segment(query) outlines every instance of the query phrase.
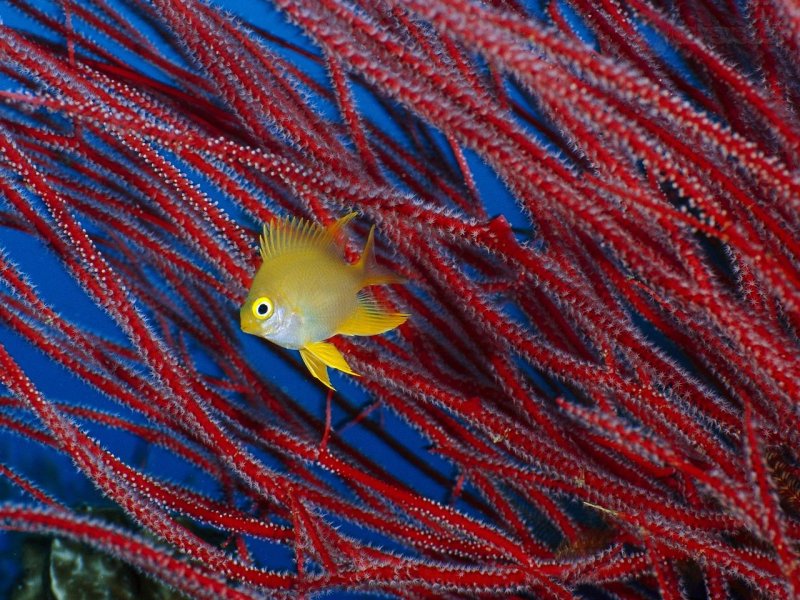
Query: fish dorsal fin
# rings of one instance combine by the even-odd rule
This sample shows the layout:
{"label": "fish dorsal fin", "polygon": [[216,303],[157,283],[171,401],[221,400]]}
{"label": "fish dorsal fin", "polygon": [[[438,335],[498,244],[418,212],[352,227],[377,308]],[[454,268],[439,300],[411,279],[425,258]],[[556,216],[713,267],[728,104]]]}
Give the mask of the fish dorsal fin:
{"label": "fish dorsal fin", "polygon": [[380,334],[395,328],[408,320],[409,314],[394,312],[379,303],[369,292],[362,290],[358,296],[358,303],[356,311],[339,327],[337,333],[342,335],[369,336]]}
{"label": "fish dorsal fin", "polygon": [[374,236],[375,226],[373,225],[370,230],[364,249],[359,260],[355,266],[362,272],[362,286],[379,285],[399,283],[403,283],[404,279],[377,264],[374,252]]}
{"label": "fish dorsal fin", "polygon": [[343,229],[358,213],[351,212],[326,227],[304,219],[294,217],[274,219],[264,226],[260,242],[262,259],[267,260],[294,250],[315,247],[315,248],[332,249],[337,248]]}
{"label": "fish dorsal fin", "polygon": [[309,371],[318,379],[331,389],[334,389],[330,382],[326,367],[330,367],[352,375],[359,376],[349,366],[346,360],[339,350],[331,343],[321,341],[307,344],[300,350],[301,356]]}

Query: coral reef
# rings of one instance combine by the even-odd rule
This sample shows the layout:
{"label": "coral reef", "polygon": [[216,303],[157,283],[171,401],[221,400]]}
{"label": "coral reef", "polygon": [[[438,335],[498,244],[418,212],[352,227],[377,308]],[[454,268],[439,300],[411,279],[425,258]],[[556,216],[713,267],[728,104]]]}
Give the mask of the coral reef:
{"label": "coral reef", "polygon": [[[0,245],[0,411],[3,489],[15,491],[0,507],[0,527],[83,542],[194,598],[307,597],[330,591],[368,591],[389,597],[720,598],[796,598],[800,592],[800,341],[800,62],[800,9],[793,0],[633,0],[589,2],[584,0],[280,0],[250,3],[239,16],[198,0],[10,0],[0,5]],[[327,222],[359,210],[349,251],[356,257],[371,225],[376,224],[378,259],[409,283],[379,289],[381,301],[413,316],[392,335],[333,340],[360,378],[341,377],[327,397],[291,356],[240,333],[236,315],[256,267],[259,225],[280,214]],[[95,486],[97,497],[127,514],[127,527],[79,509],[51,479],[17,458],[34,450]],[[10,241],[22,239],[54,266],[37,277]],[[59,290],[77,285],[83,304],[59,306]],[[61,375],[86,392],[64,393],[47,386]],[[262,13],[292,25],[259,26]],[[25,367],[34,347],[39,367]]]}

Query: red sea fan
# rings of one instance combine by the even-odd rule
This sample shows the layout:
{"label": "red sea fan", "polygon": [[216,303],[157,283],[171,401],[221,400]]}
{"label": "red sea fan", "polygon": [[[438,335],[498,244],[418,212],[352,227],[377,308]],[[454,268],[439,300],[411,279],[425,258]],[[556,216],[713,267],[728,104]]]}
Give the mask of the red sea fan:
{"label": "red sea fan", "polygon": [[[8,253],[2,255],[1,440],[71,459],[73,466],[137,524],[124,529],[74,509],[45,478],[9,463],[0,472],[28,498],[0,505],[2,527],[83,541],[194,597],[246,598],[364,590],[395,597],[455,596],[793,598],[800,594],[800,342],[800,119],[800,7],[790,0],[608,1],[335,0],[252,3],[243,18],[196,0],[61,0],[53,5],[13,0],[2,9],[0,155],[3,240],[23,234],[39,244],[111,320],[101,328],[60,311]],[[257,263],[256,231],[274,215],[299,215],[325,223],[351,210],[360,211],[358,237],[377,224],[381,260],[410,282],[381,292],[381,300],[414,315],[394,336],[335,340],[361,378],[343,385],[322,410],[307,399],[322,393],[291,372],[297,360],[245,344],[234,316]],[[43,391],[50,373],[64,371],[104,397],[98,406]],[[130,440],[181,462],[190,476],[176,481],[129,455]],[[373,419],[378,412],[411,425],[429,446],[419,451],[405,446],[398,431]],[[257,24],[276,7],[294,25],[278,35]],[[25,371],[14,347],[37,348],[46,368]],[[366,431],[389,452],[386,462],[354,434]],[[224,533],[221,543],[197,531],[199,523]],[[283,549],[294,559],[284,566],[273,557]],[[435,483],[430,493],[412,471]],[[518,208],[493,196],[511,194]]]}

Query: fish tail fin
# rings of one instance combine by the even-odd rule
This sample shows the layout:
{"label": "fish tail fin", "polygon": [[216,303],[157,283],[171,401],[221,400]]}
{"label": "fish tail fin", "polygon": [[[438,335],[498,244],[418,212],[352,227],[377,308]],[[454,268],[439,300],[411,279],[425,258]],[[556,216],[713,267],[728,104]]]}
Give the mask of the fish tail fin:
{"label": "fish tail fin", "polygon": [[336,369],[351,375],[358,376],[350,367],[346,360],[339,350],[333,344],[326,342],[317,342],[307,344],[299,350],[304,363],[314,377],[318,379],[330,389],[334,389],[331,384],[327,369],[329,367]]}
{"label": "fish tail fin", "polygon": [[362,275],[362,287],[377,285],[404,283],[404,279],[391,272],[391,271],[378,265],[374,253],[374,234],[375,226],[373,225],[370,230],[366,244],[360,258],[355,267],[361,271]]}

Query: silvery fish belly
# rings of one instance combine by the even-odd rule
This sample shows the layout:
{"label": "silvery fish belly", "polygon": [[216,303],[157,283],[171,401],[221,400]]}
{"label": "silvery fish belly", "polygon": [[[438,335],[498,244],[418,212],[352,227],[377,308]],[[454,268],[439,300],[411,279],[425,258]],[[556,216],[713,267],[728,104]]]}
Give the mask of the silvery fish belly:
{"label": "silvery fish belly", "polygon": [[298,219],[278,219],[265,226],[261,241],[262,264],[255,276],[247,297],[240,311],[241,328],[246,332],[262,337],[282,347],[299,350],[304,363],[313,375],[333,390],[327,372],[327,366],[356,376],[337,348],[326,340],[336,335],[375,335],[394,329],[408,318],[407,314],[395,312],[376,301],[365,287],[401,282],[396,276],[377,265],[373,254],[374,232],[372,228],[360,260],[352,265],[345,260],[341,238],[343,228],[357,213],[350,213],[327,227]]}

